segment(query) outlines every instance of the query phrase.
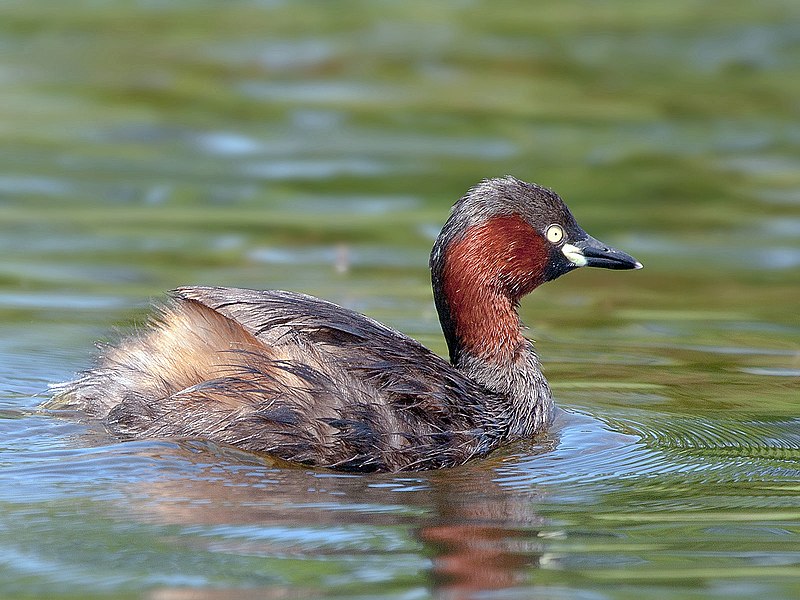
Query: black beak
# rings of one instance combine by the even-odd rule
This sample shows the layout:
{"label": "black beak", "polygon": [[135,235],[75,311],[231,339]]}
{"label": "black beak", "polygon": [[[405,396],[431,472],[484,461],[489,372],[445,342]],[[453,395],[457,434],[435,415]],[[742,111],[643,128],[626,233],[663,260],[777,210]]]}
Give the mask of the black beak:
{"label": "black beak", "polygon": [[564,255],[577,266],[584,266],[597,267],[618,270],[641,269],[643,265],[631,256],[619,250],[612,248],[588,235],[587,237],[571,245],[567,244],[563,248]]}

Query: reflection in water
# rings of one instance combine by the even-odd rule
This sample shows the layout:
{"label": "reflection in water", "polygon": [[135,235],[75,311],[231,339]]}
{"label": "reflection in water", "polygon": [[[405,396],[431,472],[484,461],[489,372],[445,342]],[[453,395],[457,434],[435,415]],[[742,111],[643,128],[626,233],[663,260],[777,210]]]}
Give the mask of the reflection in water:
{"label": "reflection in water", "polygon": [[[477,468],[457,469],[411,477],[386,475],[371,476],[318,473],[266,463],[240,451],[187,441],[176,449],[182,460],[190,460],[195,466],[184,479],[178,476],[125,486],[123,505],[118,508],[144,522],[181,526],[185,544],[214,553],[318,561],[340,561],[354,582],[409,567],[402,562],[414,564],[417,576],[428,570],[429,585],[441,598],[470,598],[480,590],[497,590],[519,585],[529,579],[528,570],[537,567],[542,550],[537,534],[544,519],[535,511],[543,492],[536,486],[524,493],[497,485],[495,468],[502,458]],[[224,594],[160,588],[152,598],[226,598]],[[313,597],[315,586],[325,582],[305,581],[300,589],[292,586],[293,597]],[[279,598],[289,589],[283,584],[259,588],[260,597]],[[413,559],[416,552],[427,557],[427,562]],[[538,451],[555,445],[552,437]],[[368,565],[376,571],[369,576]]]}
{"label": "reflection in water", "polygon": [[[526,570],[537,566],[542,550],[535,541],[537,531],[535,527],[542,519],[535,511],[535,499],[523,496],[493,497],[491,501],[478,503],[473,500],[463,503],[451,496],[439,517],[419,530],[418,536],[432,552],[432,576],[434,589],[448,592],[442,597],[455,599],[470,598],[477,591],[502,589],[521,585],[528,577]],[[443,491],[446,499],[449,491],[436,489],[437,495]],[[481,489],[492,490],[495,486],[488,482],[489,486]]]}
{"label": "reflection in water", "polygon": [[[472,598],[492,590],[541,591],[557,572],[576,571],[594,581],[628,581],[634,574],[646,581],[664,577],[687,582],[719,569],[720,575],[747,572],[762,577],[790,576],[792,561],[793,487],[779,483],[796,481],[798,453],[790,421],[729,423],[727,430],[739,432],[735,461],[714,428],[703,429],[701,420],[675,420],[676,437],[644,419],[619,424],[638,435],[622,434],[583,414],[561,412],[550,434],[456,469],[426,473],[363,476],[309,471],[275,463],[263,457],[205,443],[144,441],[113,443],[100,431],[83,432],[73,421],[17,415],[28,427],[0,420],[5,442],[19,453],[18,466],[3,473],[17,483],[0,496],[11,508],[0,530],[12,522],[32,540],[52,535],[36,509],[14,503],[15,495],[43,499],[58,497],[58,489],[82,489],[97,506],[88,509],[74,497],[60,509],[59,526],[68,532],[79,526],[85,539],[74,552],[60,543],[39,554],[40,574],[51,573],[55,580],[85,572],[85,564],[97,564],[103,574],[92,576],[93,586],[114,581],[137,581],[156,598],[226,599],[230,589],[243,592],[237,597],[317,598],[334,592],[344,597],[386,596],[385,582],[403,582],[404,587],[444,598]],[[44,453],[38,451],[34,464],[24,464],[34,435],[73,439],[70,446],[84,444],[90,447]],[[769,540],[774,562],[760,562],[758,556],[765,539]],[[753,497],[758,496],[759,513],[753,513]],[[123,534],[123,548],[111,542]],[[136,565],[144,560],[145,578]],[[674,563],[676,552],[685,563]]]}
{"label": "reflection in water", "polygon": [[[409,475],[348,475],[291,468],[241,451],[195,442],[142,441],[117,443],[101,431],[83,431],[80,424],[46,415],[13,414],[0,420],[3,442],[17,458],[1,472],[7,483],[0,491],[0,540],[21,568],[35,560],[38,575],[53,586],[77,580],[88,589],[149,589],[153,598],[227,599],[232,589],[242,598],[392,597],[390,581],[418,597],[472,598],[492,590],[538,594],[569,571],[590,582],[661,581],[664,577],[686,582],[708,577],[735,577],[740,571],[766,580],[792,575],[795,489],[798,454],[789,420],[730,423],[741,442],[732,461],[713,428],[687,435],[700,419],[676,421],[677,438],[646,419],[648,412],[627,411],[641,420],[621,422],[620,427],[642,435],[623,434],[586,415],[562,412],[550,434],[456,469]],[[771,562],[759,560],[764,543],[769,543]],[[70,440],[66,447],[52,450],[52,439]]]}

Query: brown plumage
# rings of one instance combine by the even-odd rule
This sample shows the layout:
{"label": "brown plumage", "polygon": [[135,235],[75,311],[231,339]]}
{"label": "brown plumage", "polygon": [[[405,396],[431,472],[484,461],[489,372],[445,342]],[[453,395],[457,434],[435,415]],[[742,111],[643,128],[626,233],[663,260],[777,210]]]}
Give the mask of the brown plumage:
{"label": "brown plumage", "polygon": [[522,336],[516,308],[520,298],[538,285],[583,264],[615,268],[639,268],[640,264],[627,255],[599,244],[579,227],[559,197],[549,190],[508,177],[482,182],[457,202],[430,255],[434,294],[450,354],[452,365],[407,336],[355,312],[300,293],[209,287],[180,287],[143,332],[105,350],[96,367],[58,389],[60,398],[105,421],[111,432],[128,437],[180,437],[203,438],[311,466],[353,471],[397,471],[449,467],[483,455],[504,443],[546,428],[552,417],[552,398],[531,343]]}

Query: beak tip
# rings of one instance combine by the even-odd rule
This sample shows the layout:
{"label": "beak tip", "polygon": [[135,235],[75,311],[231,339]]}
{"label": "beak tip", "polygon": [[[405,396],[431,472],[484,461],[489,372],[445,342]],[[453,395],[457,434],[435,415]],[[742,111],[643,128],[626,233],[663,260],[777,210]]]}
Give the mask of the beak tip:
{"label": "beak tip", "polygon": [[643,264],[641,262],[637,261],[636,261],[633,267],[634,270],[638,270],[643,268]]}

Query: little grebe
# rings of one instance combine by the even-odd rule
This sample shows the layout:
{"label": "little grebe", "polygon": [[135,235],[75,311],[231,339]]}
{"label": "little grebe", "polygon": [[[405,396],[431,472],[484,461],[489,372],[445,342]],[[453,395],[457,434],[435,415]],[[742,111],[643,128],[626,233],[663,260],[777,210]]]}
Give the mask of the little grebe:
{"label": "little grebe", "polygon": [[623,270],[642,268],[637,260],[585,234],[559,196],[546,188],[509,177],[482,181],[456,202],[429,256],[434,297],[449,352],[451,365],[409,337],[365,316],[311,296],[283,291],[260,291],[214,287],[177,288],[146,331],[104,351],[97,367],[60,387],[59,397],[105,422],[110,431],[124,436],[202,438],[306,465],[350,471],[400,471],[451,467],[485,455],[504,443],[529,436],[549,426],[553,416],[553,400],[532,343],[523,336],[517,310],[520,299],[541,284],[584,265]]}

